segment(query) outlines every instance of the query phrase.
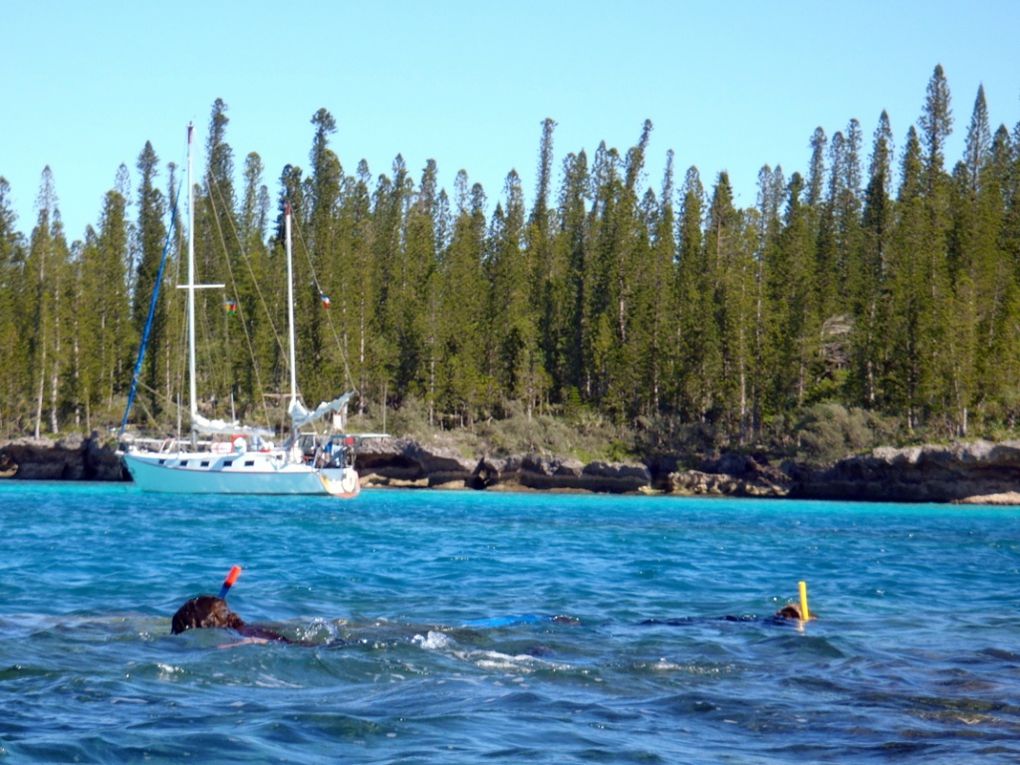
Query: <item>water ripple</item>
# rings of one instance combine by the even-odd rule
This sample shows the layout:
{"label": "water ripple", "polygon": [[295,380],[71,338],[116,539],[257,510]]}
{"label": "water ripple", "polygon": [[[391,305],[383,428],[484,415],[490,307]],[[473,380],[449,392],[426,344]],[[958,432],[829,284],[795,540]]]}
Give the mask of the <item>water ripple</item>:
{"label": "water ripple", "polygon": [[[1020,512],[999,509],[551,495],[373,491],[348,504],[322,499],[178,498],[139,494],[126,485],[0,483],[0,521],[6,548],[0,567],[0,757],[18,761],[104,761],[475,763],[482,761],[686,763],[870,762],[893,760],[1014,762],[1020,754],[1020,597]],[[296,644],[239,645],[237,636],[213,630],[169,636],[169,616],[186,597],[215,588],[233,562],[246,567],[230,602],[248,621],[268,623]],[[808,579],[817,620],[804,625],[774,622],[769,615],[795,595],[797,580]]]}

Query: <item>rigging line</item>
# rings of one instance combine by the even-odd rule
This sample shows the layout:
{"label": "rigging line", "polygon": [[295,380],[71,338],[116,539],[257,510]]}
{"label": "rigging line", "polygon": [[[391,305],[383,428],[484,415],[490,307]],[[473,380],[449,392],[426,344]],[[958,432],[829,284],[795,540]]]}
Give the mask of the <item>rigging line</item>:
{"label": "rigging line", "polygon": [[[277,345],[277,351],[284,353],[284,347],[269,308],[269,304],[262,293],[258,280],[251,265],[251,260],[244,244],[241,240],[239,233],[232,217],[228,215],[228,223],[234,237],[238,244],[239,251],[247,269],[264,310],[267,319]],[[223,208],[227,207],[224,195],[214,176],[210,172],[209,179],[219,195]]]}
{"label": "rigging line", "polygon": [[138,383],[144,360],[146,347],[149,340],[158,301],[160,289],[176,223],[180,186],[171,208],[171,214],[170,227],[167,233],[161,256],[160,264],[153,285],[153,291],[150,301],[146,322],[140,342],[136,363],[134,368],[126,406],[121,422],[119,435],[123,436],[127,426],[127,421],[136,395]]}
{"label": "rigging line", "polygon": [[[333,335],[339,351],[342,360],[347,381],[352,389],[357,392],[357,388],[350,370],[346,352],[335,327],[331,315],[327,313],[327,322]],[[311,259],[310,252],[303,238],[300,225],[294,220],[294,227],[297,232],[302,249],[304,251],[315,286],[320,295],[324,294],[318,279]]]}
{"label": "rigging line", "polygon": [[[255,274],[251,263],[251,259],[241,239],[233,218],[228,215],[228,222],[250,276],[252,284],[257,292],[259,301],[263,307],[266,318],[273,335],[279,357],[286,358],[286,353],[278,330],[275,325],[268,301],[265,297],[260,287],[260,283]],[[210,173],[210,179],[220,197],[222,205],[226,208],[223,192],[215,178]],[[265,405],[264,389],[259,381],[260,387],[263,391],[262,404],[268,420],[268,412]],[[254,360],[254,353],[251,354]],[[281,425],[281,430],[285,427]]]}
{"label": "rigging line", "polygon": [[[196,338],[196,374],[200,374],[199,370],[212,370],[205,372],[205,388],[212,391],[209,400],[210,417],[222,416],[225,420],[227,415],[222,415],[218,405],[222,403],[217,397],[217,392],[227,389],[229,393],[230,383],[228,365],[214,362],[215,347],[222,347],[225,336],[216,326],[219,314],[222,310],[222,300],[217,298],[214,302],[220,311],[214,311],[216,319],[209,321],[210,290],[201,290],[193,296],[196,303],[196,320],[195,329],[202,334]],[[196,197],[196,214],[202,201]],[[211,268],[212,264],[207,257],[205,266]],[[195,219],[196,234],[198,230],[197,214]],[[204,320],[198,321],[199,315]],[[196,263],[196,279],[198,270]]]}
{"label": "rigging line", "polygon": [[[176,410],[178,418],[180,418],[182,409],[180,397],[184,390],[185,384],[186,368],[186,354],[182,353],[175,354],[176,364],[174,384],[174,390],[178,393],[173,398],[172,403]],[[186,347],[187,341],[187,330],[186,323],[178,318],[179,324],[179,329],[177,349],[182,349]]]}
{"label": "rigging line", "polygon": [[[241,303],[234,274],[222,229],[215,207],[212,194],[209,195],[210,203],[213,209],[213,217],[224,254],[225,261],[233,290],[241,325],[252,362],[252,366],[258,390],[257,401],[262,404],[263,411],[266,422],[269,422],[269,413],[262,395],[263,388],[259,366],[248,329]],[[226,205],[215,179],[210,172],[208,176],[211,185],[219,192],[224,210],[226,210]]]}

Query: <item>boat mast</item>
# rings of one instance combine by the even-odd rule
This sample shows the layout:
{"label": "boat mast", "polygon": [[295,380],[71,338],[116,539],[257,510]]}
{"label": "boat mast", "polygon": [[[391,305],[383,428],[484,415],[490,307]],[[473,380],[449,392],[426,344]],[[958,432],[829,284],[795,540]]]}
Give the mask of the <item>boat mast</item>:
{"label": "boat mast", "polygon": [[192,448],[197,450],[197,428],[198,414],[196,384],[195,303],[195,289],[223,289],[225,284],[195,284],[194,247],[194,186],[192,181],[193,163],[193,124],[189,122],[188,129],[187,179],[188,193],[188,283],[177,287],[187,291],[188,360],[189,376],[189,396]]}
{"label": "boat mast", "polygon": [[195,280],[194,257],[194,189],[192,181],[192,167],[193,163],[192,152],[193,124],[189,122],[188,127],[188,154],[187,163],[188,209],[189,214],[188,231],[188,275],[187,298],[189,364],[189,383],[191,426],[191,440],[193,449],[197,447],[197,437],[195,428],[197,408],[195,343]]}
{"label": "boat mast", "polygon": [[292,426],[295,438],[297,428],[293,426],[293,413],[297,401],[295,346],[294,308],[293,289],[292,254],[291,223],[292,210],[289,201],[285,203],[285,234],[288,298],[288,321],[289,343],[290,378],[291,395],[289,409],[292,414]]}

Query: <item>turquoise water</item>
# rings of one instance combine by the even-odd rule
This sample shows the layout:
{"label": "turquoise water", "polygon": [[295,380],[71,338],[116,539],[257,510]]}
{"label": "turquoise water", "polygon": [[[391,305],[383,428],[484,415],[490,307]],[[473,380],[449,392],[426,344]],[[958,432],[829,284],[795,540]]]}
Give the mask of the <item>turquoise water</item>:
{"label": "turquoise water", "polygon": [[[179,497],[141,494],[129,486],[11,482],[0,484],[0,755],[11,762],[117,761],[454,763],[507,762],[771,763],[776,762],[1015,762],[1020,754],[1020,512],[987,508],[454,492],[366,491],[357,499]],[[264,623],[310,645],[236,645],[236,636],[216,629],[169,636],[170,616],[185,598],[216,590],[233,563],[246,567],[229,599],[246,621]],[[761,618],[727,622],[724,615],[766,617],[795,595],[799,578],[808,580],[815,620],[802,628]],[[576,625],[537,618],[559,614],[576,617]]]}

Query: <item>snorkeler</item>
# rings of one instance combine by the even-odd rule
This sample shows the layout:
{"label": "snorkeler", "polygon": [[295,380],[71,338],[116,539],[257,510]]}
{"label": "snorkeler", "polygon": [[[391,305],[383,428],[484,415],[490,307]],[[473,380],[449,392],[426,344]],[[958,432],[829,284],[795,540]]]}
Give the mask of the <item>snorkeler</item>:
{"label": "snorkeler", "polygon": [[807,597],[807,583],[801,580],[798,584],[799,592],[799,603],[787,603],[771,616],[765,618],[749,615],[727,615],[716,617],[686,617],[659,619],[654,618],[642,620],[639,624],[647,626],[652,625],[681,626],[706,621],[749,622],[763,621],[767,623],[778,624],[784,623],[789,620],[804,622],[818,618],[809,609]]}
{"label": "snorkeler", "polygon": [[803,621],[805,620],[801,612],[800,607],[796,604],[787,604],[776,612],[773,616],[774,619],[790,619]]}
{"label": "snorkeler", "polygon": [[235,613],[231,611],[225,600],[227,593],[236,580],[241,571],[240,566],[233,566],[224,581],[218,596],[200,595],[190,599],[179,608],[172,618],[171,633],[177,635],[190,629],[209,628],[232,629],[244,637],[257,641],[274,641],[288,643],[293,642],[286,637],[267,628],[247,624]]}
{"label": "snorkeler", "polygon": [[172,617],[171,634],[179,634],[190,629],[205,628],[213,628],[230,629],[247,638],[288,643],[292,642],[289,638],[265,627],[247,624],[235,613],[229,607],[224,599],[210,595],[199,595],[183,604]]}

